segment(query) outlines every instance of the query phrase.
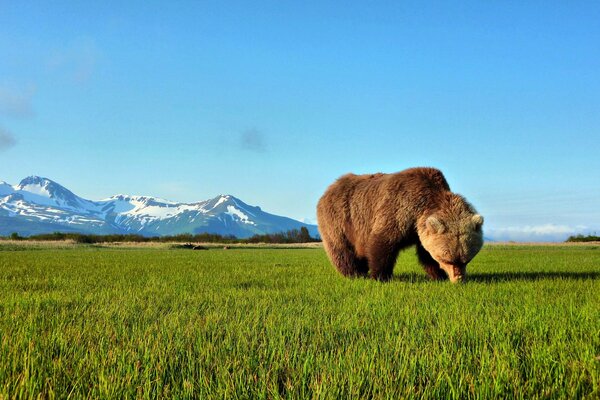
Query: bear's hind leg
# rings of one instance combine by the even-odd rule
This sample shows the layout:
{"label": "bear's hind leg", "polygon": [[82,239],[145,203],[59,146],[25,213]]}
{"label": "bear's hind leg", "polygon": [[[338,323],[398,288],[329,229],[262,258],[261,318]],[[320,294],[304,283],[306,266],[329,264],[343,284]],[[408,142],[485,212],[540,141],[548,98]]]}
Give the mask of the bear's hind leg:
{"label": "bear's hind leg", "polygon": [[429,277],[434,280],[447,280],[448,276],[445,271],[441,269],[438,262],[433,259],[429,253],[423,247],[420,243],[417,246],[417,255],[420,262]]}

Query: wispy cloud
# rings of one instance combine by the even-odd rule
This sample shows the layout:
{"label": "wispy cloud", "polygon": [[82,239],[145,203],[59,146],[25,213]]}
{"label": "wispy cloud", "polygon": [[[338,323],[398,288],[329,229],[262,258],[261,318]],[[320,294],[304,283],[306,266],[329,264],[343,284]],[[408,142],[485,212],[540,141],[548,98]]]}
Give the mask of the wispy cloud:
{"label": "wispy cloud", "polygon": [[88,37],[79,38],[62,48],[53,51],[47,61],[47,64],[50,69],[56,71],[64,71],[74,82],[83,84],[89,81],[94,72],[100,53],[94,40]]}
{"label": "wispy cloud", "polygon": [[256,129],[247,129],[241,133],[240,138],[240,144],[242,149],[257,152],[264,152],[266,149],[266,145],[263,133]]}
{"label": "wispy cloud", "polygon": [[543,241],[565,241],[569,236],[577,234],[590,232],[590,228],[586,226],[574,226],[560,225],[548,223],[549,224],[535,225],[515,226],[500,228],[491,228],[485,230],[485,236],[497,241],[528,241],[532,242]]}
{"label": "wispy cloud", "polygon": [[13,134],[7,130],[1,127],[0,128],[0,151],[3,151],[12,147],[16,144],[16,140]]}
{"label": "wispy cloud", "polygon": [[2,84],[0,87],[0,114],[11,117],[22,118],[27,118],[34,115],[32,104],[32,99],[36,91],[35,86],[30,84],[25,87],[19,87],[15,85]]}

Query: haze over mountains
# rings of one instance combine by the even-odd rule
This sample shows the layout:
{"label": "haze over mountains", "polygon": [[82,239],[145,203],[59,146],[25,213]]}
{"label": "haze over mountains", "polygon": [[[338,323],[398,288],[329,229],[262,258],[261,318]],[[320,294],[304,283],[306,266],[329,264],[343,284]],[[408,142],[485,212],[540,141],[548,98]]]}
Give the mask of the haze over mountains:
{"label": "haze over mountains", "polygon": [[52,180],[36,176],[29,176],[15,186],[0,181],[0,235],[7,235],[16,232],[24,236],[41,233],[62,232],[73,232],[95,234],[138,234],[146,236],[156,236],[173,235],[184,233],[211,233],[245,238],[257,234],[276,233],[306,227],[313,238],[318,235],[317,227],[289,218],[275,215],[262,211],[260,207],[249,205],[231,195],[221,195],[208,200],[191,203],[179,203],[148,196],[134,196],[119,194],[100,201],[94,201],[82,198]]}

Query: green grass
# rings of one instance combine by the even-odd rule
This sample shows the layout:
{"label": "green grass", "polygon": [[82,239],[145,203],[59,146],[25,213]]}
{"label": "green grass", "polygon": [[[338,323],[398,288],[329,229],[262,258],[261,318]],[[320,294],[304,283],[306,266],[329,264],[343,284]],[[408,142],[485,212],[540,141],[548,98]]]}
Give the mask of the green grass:
{"label": "green grass", "polygon": [[469,283],[462,285],[426,281],[411,249],[401,254],[394,281],[384,284],[363,279],[345,280],[333,270],[321,249],[247,249],[198,251],[159,249],[105,249],[90,247],[70,249],[31,249],[20,251],[0,251],[0,398],[26,397],[65,398],[347,398],[600,398],[600,246],[486,246],[469,267]]}

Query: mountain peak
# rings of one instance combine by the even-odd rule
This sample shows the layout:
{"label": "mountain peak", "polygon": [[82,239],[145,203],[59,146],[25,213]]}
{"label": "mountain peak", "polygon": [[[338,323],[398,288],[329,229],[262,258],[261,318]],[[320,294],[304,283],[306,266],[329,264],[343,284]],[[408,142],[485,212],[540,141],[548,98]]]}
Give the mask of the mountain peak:
{"label": "mountain peak", "polygon": [[14,188],[9,184],[3,181],[0,181],[0,196],[5,196],[13,193],[14,192]]}
{"label": "mountain peak", "polygon": [[47,178],[42,177],[38,176],[28,176],[21,181],[16,187],[17,190],[20,190],[33,193],[33,194],[42,195],[48,197],[52,197],[56,194],[61,193],[72,193],[61,185]]}
{"label": "mountain peak", "polygon": [[79,207],[81,199],[73,193],[58,183],[47,178],[38,176],[28,176],[21,181],[18,185],[14,187],[15,190],[25,195],[28,200],[41,201],[45,204],[51,205],[50,204],[74,207]]}
{"label": "mountain peak", "polygon": [[205,208],[211,210],[223,205],[236,205],[239,201],[238,199],[231,195],[226,194],[222,194],[220,195],[215,197],[207,201],[206,204]]}
{"label": "mountain peak", "polygon": [[33,175],[27,177],[22,180],[21,181],[17,186],[22,187],[29,185],[36,185],[45,186],[51,184],[57,184],[48,178]]}

